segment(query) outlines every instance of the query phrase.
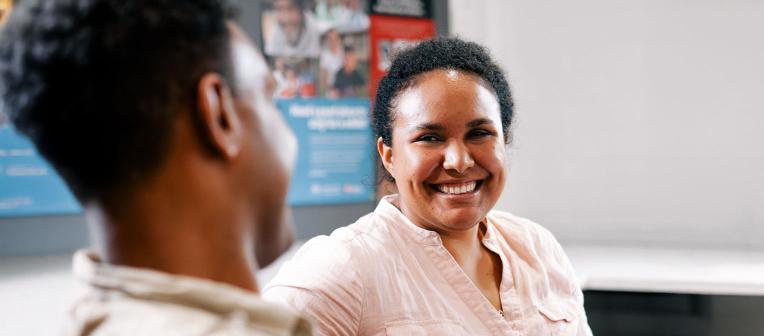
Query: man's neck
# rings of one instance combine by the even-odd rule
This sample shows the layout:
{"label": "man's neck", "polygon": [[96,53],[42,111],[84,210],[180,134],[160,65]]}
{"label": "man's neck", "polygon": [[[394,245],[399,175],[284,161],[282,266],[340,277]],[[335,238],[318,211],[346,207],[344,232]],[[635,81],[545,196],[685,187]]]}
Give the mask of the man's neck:
{"label": "man's neck", "polygon": [[91,238],[104,261],[111,264],[151,269],[172,274],[195,277],[225,283],[256,292],[258,288],[254,275],[257,269],[254,248],[248,241],[252,233],[246,231],[248,226],[241,219],[241,213],[229,208],[214,210],[214,200],[193,200],[191,195],[175,194],[174,198],[164,198],[155,193],[150,196],[115,207],[105,207],[98,204],[87,206],[86,211],[91,231]]}

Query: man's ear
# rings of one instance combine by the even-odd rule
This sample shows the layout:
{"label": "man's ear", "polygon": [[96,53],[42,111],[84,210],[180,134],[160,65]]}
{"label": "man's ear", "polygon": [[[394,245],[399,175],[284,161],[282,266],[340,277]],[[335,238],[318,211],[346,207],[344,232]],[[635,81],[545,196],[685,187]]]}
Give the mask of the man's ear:
{"label": "man's ear", "polygon": [[210,72],[204,74],[198,83],[198,109],[199,117],[202,129],[208,138],[207,140],[218,153],[225,158],[230,159],[237,157],[241,149],[243,137],[242,121],[235,108],[233,97],[229,88],[224,79],[217,73]]}
{"label": "man's ear", "polygon": [[393,167],[393,163],[392,148],[384,143],[382,137],[377,138],[377,150],[383,165],[390,175],[394,176]]}

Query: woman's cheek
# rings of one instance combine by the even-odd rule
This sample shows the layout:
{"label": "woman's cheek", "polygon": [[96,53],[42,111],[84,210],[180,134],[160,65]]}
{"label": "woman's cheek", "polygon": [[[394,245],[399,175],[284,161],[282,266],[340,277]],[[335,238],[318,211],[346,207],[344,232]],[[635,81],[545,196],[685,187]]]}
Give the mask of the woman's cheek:
{"label": "woman's cheek", "polygon": [[479,162],[482,168],[486,170],[493,175],[497,174],[504,167],[506,159],[506,154],[502,146],[498,146],[494,144],[490,144],[489,147],[484,147],[476,151],[476,162]]}
{"label": "woman's cheek", "polygon": [[436,164],[434,164],[435,159],[434,159],[432,154],[425,150],[411,149],[407,151],[407,155],[406,160],[407,164],[406,171],[401,172],[404,174],[408,174],[413,177],[418,177],[427,176],[429,172],[431,172]]}

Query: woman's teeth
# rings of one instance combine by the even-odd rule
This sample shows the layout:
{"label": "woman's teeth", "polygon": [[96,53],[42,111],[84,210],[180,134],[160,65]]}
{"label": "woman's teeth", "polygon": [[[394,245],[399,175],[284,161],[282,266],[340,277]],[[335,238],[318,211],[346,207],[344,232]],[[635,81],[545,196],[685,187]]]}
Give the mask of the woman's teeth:
{"label": "woman's teeth", "polygon": [[435,185],[436,189],[437,189],[441,192],[448,194],[462,194],[471,192],[475,190],[477,183],[476,181],[472,181],[467,183],[457,184],[445,184]]}

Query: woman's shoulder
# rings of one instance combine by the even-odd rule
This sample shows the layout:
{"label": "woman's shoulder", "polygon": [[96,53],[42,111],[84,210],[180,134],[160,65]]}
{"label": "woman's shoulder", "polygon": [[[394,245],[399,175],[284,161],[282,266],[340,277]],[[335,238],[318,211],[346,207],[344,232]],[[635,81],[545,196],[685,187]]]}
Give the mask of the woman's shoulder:
{"label": "woman's shoulder", "polygon": [[550,230],[529,219],[501,211],[491,211],[488,217],[489,221],[505,242],[507,247],[515,252],[517,257],[526,259],[526,263],[539,265],[538,269],[543,269],[548,281],[556,281],[555,290],[559,291],[558,296],[564,296],[579,295],[577,279],[569,259],[559,242]]}
{"label": "woman's shoulder", "polygon": [[366,261],[370,257],[370,251],[380,244],[380,231],[384,230],[383,225],[378,225],[375,220],[373,212],[358,219],[355,223],[335,229],[330,235],[322,235],[312,238],[303,244],[289,261],[285,262],[278,274],[268,286],[283,285],[299,287],[306,289],[325,286],[329,284],[359,282],[360,267],[367,267],[374,264]]}
{"label": "woman's shoulder", "polygon": [[360,314],[363,310],[363,299],[365,291],[363,273],[375,263],[365,261],[364,245],[368,235],[364,224],[369,220],[369,215],[359,218],[356,223],[337,229],[329,235],[317,236],[304,243],[290,260],[284,263],[278,273],[264,288],[263,297],[268,300],[281,303],[291,307],[302,313],[312,317],[324,334],[356,334],[360,320]]}
{"label": "woman's shoulder", "polygon": [[537,223],[527,218],[515,215],[508,212],[496,210],[491,210],[487,217],[492,224],[503,233],[507,232],[516,233],[522,233],[533,236],[553,237],[553,234],[548,229]]}
{"label": "woman's shoulder", "polygon": [[552,255],[556,261],[562,261],[567,258],[559,242],[551,231],[543,226],[527,218],[515,215],[508,212],[492,210],[488,215],[488,219],[499,235],[501,235],[506,242],[515,249],[533,250],[533,255],[539,256]]}

